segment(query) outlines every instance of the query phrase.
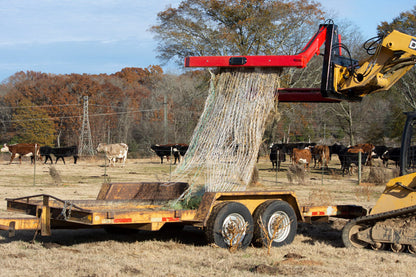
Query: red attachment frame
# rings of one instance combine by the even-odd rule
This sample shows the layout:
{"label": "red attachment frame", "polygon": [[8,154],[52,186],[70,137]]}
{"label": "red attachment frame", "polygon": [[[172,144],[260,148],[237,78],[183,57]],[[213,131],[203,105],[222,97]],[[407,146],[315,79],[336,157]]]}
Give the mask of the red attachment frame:
{"label": "red attachment frame", "polygon": [[275,67],[279,68],[286,67],[290,67],[305,68],[314,55],[319,55],[321,46],[325,43],[325,51],[323,55],[323,64],[321,80],[321,88],[300,88],[280,89],[276,92],[279,102],[320,102],[333,103],[340,102],[340,99],[346,99],[342,95],[338,94],[334,88],[331,72],[333,63],[336,55],[341,56],[341,48],[340,44],[341,38],[337,33],[337,26],[333,24],[325,24],[320,26],[319,30],[309,41],[299,54],[293,55],[255,56],[215,56],[189,57],[185,58],[185,67],[223,67],[228,68],[253,67]]}
{"label": "red attachment frame", "polygon": [[[293,55],[258,56],[215,56],[185,57],[185,67],[258,67],[293,67],[304,68],[313,56],[319,54],[320,48],[326,39],[327,31],[327,27],[323,24],[319,30],[303,49],[299,54]],[[239,59],[240,64],[234,64],[231,59]]]}

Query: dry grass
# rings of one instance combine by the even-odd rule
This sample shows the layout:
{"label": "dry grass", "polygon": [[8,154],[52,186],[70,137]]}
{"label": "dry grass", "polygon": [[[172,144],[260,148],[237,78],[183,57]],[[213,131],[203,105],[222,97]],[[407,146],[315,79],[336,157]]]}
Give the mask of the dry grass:
{"label": "dry grass", "polygon": [[[329,223],[311,224],[301,223],[294,241],[291,245],[271,249],[268,256],[266,249],[251,247],[231,253],[227,250],[207,245],[203,232],[192,228],[187,228],[183,231],[139,232],[135,234],[109,234],[102,230],[53,230],[51,237],[38,237],[36,243],[30,243],[34,232],[17,232],[17,237],[9,239],[6,232],[0,230],[0,252],[2,256],[0,263],[0,276],[199,276],[334,276],[414,276],[413,265],[416,261],[415,256],[359,249],[347,249],[342,246],[341,231],[345,220],[334,220]],[[27,159],[22,165],[17,164],[7,165],[7,161],[0,161],[0,199],[24,196],[41,193],[47,193],[63,199],[95,199],[101,186],[105,179],[102,159],[86,161],[81,159],[78,165],[69,163],[54,165],[59,172],[62,183],[56,184],[49,173],[49,166],[37,164],[36,170],[36,184],[33,186],[33,168]],[[334,177],[340,167],[336,160],[331,161],[330,168],[336,173],[326,173],[321,185],[321,170],[313,170],[306,176],[302,184],[292,184],[287,179],[288,162],[284,164],[276,179],[276,172],[271,170],[271,163],[263,157],[258,164],[260,185],[249,188],[255,190],[283,189],[295,191],[301,206],[310,201],[329,201],[333,204],[355,204],[369,207],[373,206],[384,188],[380,186],[374,186],[371,193],[358,192],[356,176]],[[116,182],[141,181],[156,181],[155,176],[162,180],[169,179],[170,165],[159,165],[159,158],[128,160],[125,168],[117,167],[107,168],[108,178]],[[0,200],[0,215],[6,216],[6,201]],[[369,169],[365,168],[364,175],[369,174]]]}
{"label": "dry grass", "polygon": [[278,217],[273,224],[272,233],[271,237],[269,234],[268,229],[263,222],[261,215],[258,220],[257,224],[259,224],[261,232],[266,240],[267,241],[262,240],[264,245],[267,249],[267,255],[270,255],[272,247],[273,242],[278,236],[280,230],[287,227],[292,221],[290,222],[286,225],[282,225],[283,219],[282,217]]}
{"label": "dry grass", "polygon": [[373,183],[360,183],[355,190],[355,194],[357,199],[363,198],[367,200],[369,203],[371,195],[373,192],[375,184]]}
{"label": "dry grass", "polygon": [[240,226],[234,222],[232,222],[232,223],[228,225],[227,230],[229,245],[229,249],[230,253],[232,253],[236,252],[240,247],[241,249],[241,245],[243,238],[247,231],[248,226],[248,222],[245,222],[244,225]]}
{"label": "dry grass", "polygon": [[317,189],[310,192],[309,197],[307,203],[304,204],[310,206],[332,205],[332,203],[336,203],[330,192],[323,187]]}

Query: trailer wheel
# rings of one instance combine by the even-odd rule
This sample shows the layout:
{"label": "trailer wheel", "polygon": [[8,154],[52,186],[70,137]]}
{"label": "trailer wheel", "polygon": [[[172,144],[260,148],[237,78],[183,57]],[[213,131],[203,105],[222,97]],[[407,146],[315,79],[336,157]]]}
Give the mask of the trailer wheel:
{"label": "trailer wheel", "polygon": [[254,228],[254,244],[258,246],[266,245],[267,247],[269,241],[272,240],[272,247],[278,247],[292,243],[297,232],[297,217],[291,205],[284,201],[278,200],[271,200],[263,203],[255,210],[253,217],[255,221]]}
{"label": "trailer wheel", "polygon": [[218,246],[224,248],[229,248],[233,246],[238,246],[239,249],[244,249],[251,243],[253,235],[253,219],[250,212],[243,204],[235,202],[229,202],[215,205],[207,222],[206,231],[207,239],[209,243],[214,243]]}

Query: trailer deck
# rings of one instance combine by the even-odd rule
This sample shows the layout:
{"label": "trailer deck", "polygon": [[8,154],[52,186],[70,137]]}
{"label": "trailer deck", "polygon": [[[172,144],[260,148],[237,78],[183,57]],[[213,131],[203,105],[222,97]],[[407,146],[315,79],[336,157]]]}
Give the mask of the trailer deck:
{"label": "trailer deck", "polygon": [[6,199],[8,211],[26,214],[27,217],[0,218],[0,230],[9,231],[9,236],[15,235],[15,230],[39,230],[42,236],[51,236],[51,229],[68,229],[118,227],[122,228],[155,231],[160,230],[166,223],[179,223],[185,225],[190,225],[200,228],[205,228],[212,212],[214,207],[222,203],[236,202],[245,206],[251,214],[255,214],[256,209],[268,201],[281,200],[287,203],[293,208],[297,221],[304,222],[310,222],[320,220],[326,220],[330,217],[354,218],[367,213],[362,207],[346,205],[332,206],[300,207],[295,194],[289,191],[219,192],[207,192],[203,195],[198,209],[175,209],[169,208],[169,201],[176,199],[188,188],[188,184],[184,183],[121,183],[103,184],[96,200],[63,200],[51,195],[43,194],[22,197],[10,199]]}

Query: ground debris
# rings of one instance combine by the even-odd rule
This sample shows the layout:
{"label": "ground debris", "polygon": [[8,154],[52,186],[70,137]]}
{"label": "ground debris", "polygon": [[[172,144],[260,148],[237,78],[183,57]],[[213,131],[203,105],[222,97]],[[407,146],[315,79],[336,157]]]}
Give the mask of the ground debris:
{"label": "ground debris", "polygon": [[142,274],[142,271],[134,267],[130,266],[125,266],[121,271],[121,273],[125,273],[126,274],[130,273],[131,274],[135,274],[139,275]]}
{"label": "ground debris", "polygon": [[262,265],[257,265],[251,268],[250,271],[254,273],[267,274],[273,274],[273,275],[281,273],[278,267],[268,266],[269,265],[260,264]]}
{"label": "ground debris", "polygon": [[18,253],[16,254],[8,254],[7,256],[11,258],[17,258],[19,259],[27,257],[27,255],[23,253]]}
{"label": "ground debris", "polygon": [[296,259],[304,259],[305,257],[299,254],[293,253],[286,253],[288,254],[284,255],[284,258],[289,259],[289,258]]}

